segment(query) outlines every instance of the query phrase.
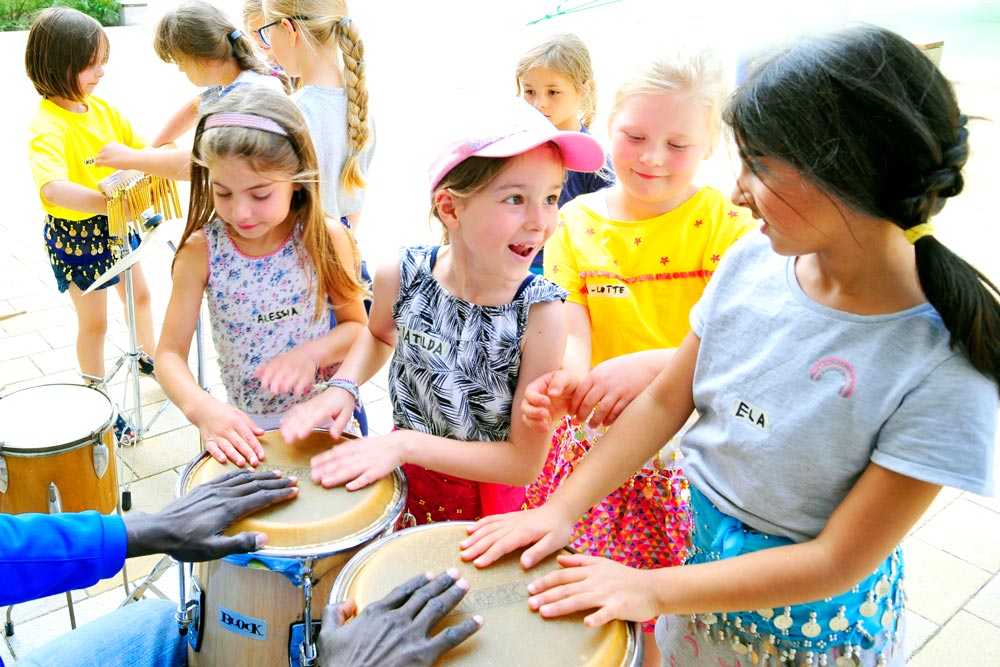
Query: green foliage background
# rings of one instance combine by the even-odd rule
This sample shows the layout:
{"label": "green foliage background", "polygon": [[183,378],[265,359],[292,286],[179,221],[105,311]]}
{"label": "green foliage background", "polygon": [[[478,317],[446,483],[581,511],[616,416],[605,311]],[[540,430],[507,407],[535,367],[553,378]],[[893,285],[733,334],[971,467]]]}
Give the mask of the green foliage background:
{"label": "green foliage background", "polygon": [[66,6],[76,9],[93,17],[103,25],[108,26],[118,25],[120,6],[118,0],[0,0],[0,31],[23,30],[28,29],[35,14],[42,9],[52,6]]}

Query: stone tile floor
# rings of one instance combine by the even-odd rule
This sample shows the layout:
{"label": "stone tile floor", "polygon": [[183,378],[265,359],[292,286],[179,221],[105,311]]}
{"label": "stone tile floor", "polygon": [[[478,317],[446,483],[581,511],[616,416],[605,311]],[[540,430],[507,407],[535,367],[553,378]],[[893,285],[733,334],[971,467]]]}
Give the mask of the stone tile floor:
{"label": "stone tile floor", "polygon": [[[907,652],[914,667],[1000,665],[1000,501],[945,489],[905,542],[909,591]],[[76,323],[68,297],[57,293],[39,238],[41,217],[25,162],[23,133],[37,97],[26,78],[10,76],[6,120],[17,131],[0,134],[0,173],[3,177],[5,214],[0,220],[0,328],[0,382],[6,393],[34,385],[79,381],[74,350]],[[375,117],[379,119],[379,158],[375,163],[360,243],[371,265],[392,257],[398,244],[431,240],[429,226],[407,222],[425,216],[421,146],[414,147],[410,127],[433,122],[434,105],[387,105],[388,91],[409,95],[426,91],[430,75],[416,62],[403,67],[389,57],[401,49],[434,48],[415,26],[428,19],[417,8],[404,9],[394,29],[370,16],[365,24]],[[1000,127],[982,119],[971,124],[973,155],[967,168],[967,190],[939,216],[939,237],[995,279],[1000,278],[995,192],[1000,156]],[[117,103],[144,134],[150,134],[163,124],[177,101],[191,96],[192,90],[174,69],[157,61],[151,51],[148,25],[111,29],[112,58],[99,94]],[[197,432],[169,403],[137,446],[123,451],[121,481],[130,480],[134,510],[155,511],[173,497],[180,472],[200,451]],[[965,48],[948,41],[941,68],[955,81],[961,103],[968,113],[995,118],[1000,114],[1000,88],[993,75],[1000,65],[1000,51]],[[11,649],[21,654],[70,629],[64,595],[15,606],[16,633],[7,646],[0,642],[0,657],[11,664]],[[79,624],[113,610],[125,599],[121,575],[72,594]],[[142,262],[153,293],[155,322],[161,326],[170,288],[170,252],[165,246]],[[574,30],[593,45],[596,63],[604,36],[598,12],[559,25],[521,31],[510,42],[530,43],[555,30]],[[373,432],[382,433],[392,426],[384,373],[362,387]],[[127,334],[116,299],[111,299],[107,356],[110,363],[127,348]],[[503,29],[490,37],[498,47],[486,70],[506,77],[518,50],[503,42]],[[5,62],[21,62],[26,33],[0,33],[0,55]],[[155,381],[141,380],[143,418],[147,420],[166,400]],[[483,73],[480,63],[456,64],[456,87],[478,87]],[[732,169],[721,150],[704,181],[730,188]],[[223,395],[210,338],[206,336],[206,383],[216,395]],[[128,579],[140,582],[160,559],[154,556],[127,562]],[[177,569],[171,568],[154,584],[164,595],[177,599]],[[128,408],[132,401],[121,372],[111,384],[111,398]],[[136,96],[132,86],[138,77],[150,85],[149,97]],[[453,2],[451,21],[469,20],[461,3]],[[504,26],[524,26],[497,13],[496,20]],[[180,233],[180,221],[169,223],[174,240]],[[238,5],[230,0],[232,15],[238,16]],[[612,73],[598,68],[599,80]],[[367,233],[377,223],[379,235]]]}

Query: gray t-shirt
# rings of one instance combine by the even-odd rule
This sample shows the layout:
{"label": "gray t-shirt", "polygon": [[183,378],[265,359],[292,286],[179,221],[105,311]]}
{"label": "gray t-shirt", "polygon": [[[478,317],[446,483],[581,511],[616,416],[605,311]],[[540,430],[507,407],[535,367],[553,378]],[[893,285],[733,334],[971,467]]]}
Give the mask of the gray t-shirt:
{"label": "gray t-shirt", "polygon": [[699,418],[682,440],[685,470],[692,484],[722,510],[755,529],[801,541],[815,537],[870,462],[909,477],[987,495],[991,494],[998,407],[997,385],[972,367],[963,355],[949,348],[949,334],[936,310],[928,304],[888,315],[862,316],[835,310],[816,303],[801,290],[794,273],[795,259],[776,255],[763,235],[749,234],[730,249],[690,317],[693,330],[702,340],[692,388]]}
{"label": "gray t-shirt", "polygon": [[[347,120],[348,103],[345,89],[313,85],[308,85],[294,92],[291,97],[305,117],[317,154],[320,172],[322,201],[327,214],[337,218],[361,211],[364,201],[364,189],[359,189],[350,194],[341,186],[341,172],[351,152],[347,131]],[[359,155],[360,169],[366,177],[375,148],[375,135],[374,124],[369,120],[371,138],[366,148]]]}

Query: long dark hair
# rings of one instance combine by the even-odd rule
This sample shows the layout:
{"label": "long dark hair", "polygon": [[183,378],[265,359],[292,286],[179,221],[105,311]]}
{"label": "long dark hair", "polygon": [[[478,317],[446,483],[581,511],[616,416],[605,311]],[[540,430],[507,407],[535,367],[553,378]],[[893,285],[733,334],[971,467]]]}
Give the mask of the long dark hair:
{"label": "long dark hair", "polygon": [[[967,117],[960,113],[952,86],[929,59],[907,40],[881,27],[862,25],[822,36],[805,38],[760,63],[733,95],[724,112],[724,121],[732,127],[740,154],[750,170],[760,170],[754,156],[774,157],[790,164],[823,189],[858,210],[889,221],[906,230],[925,223],[944,206],[946,199],[961,193],[964,183],[961,170],[969,155]],[[966,355],[973,366],[1000,384],[1000,305],[996,285],[932,236],[925,236],[914,243],[920,285],[951,334],[951,344]]]}

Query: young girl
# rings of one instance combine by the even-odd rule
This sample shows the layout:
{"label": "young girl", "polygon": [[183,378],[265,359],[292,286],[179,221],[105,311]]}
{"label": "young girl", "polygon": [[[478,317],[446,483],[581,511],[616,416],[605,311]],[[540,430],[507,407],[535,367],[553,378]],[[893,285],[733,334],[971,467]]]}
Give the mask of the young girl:
{"label": "young girl", "polygon": [[559,132],[527,104],[514,98],[514,106],[499,104],[479,110],[468,119],[476,129],[448,146],[431,167],[432,213],[446,228],[446,245],[402,248],[399,262],[376,272],[371,319],[325,394],[291,410],[282,423],[282,433],[287,440],[297,439],[332,415],[332,435],[337,436],[358,399],[357,385],[369,379],[392,355],[389,373],[395,431],[383,437],[339,446],[313,460],[313,479],[328,487],[346,483],[349,490],[363,487],[402,465],[409,483],[408,509],[418,522],[468,519],[522,508],[525,485],[536,477],[544,459],[547,437],[528,428],[521,418],[520,403],[527,383],[558,367],[566,337],[562,301],[566,293],[545,278],[528,274],[532,257],[555,229],[563,169],[599,169],[604,155],[597,142],[584,134]]}
{"label": "young girl", "polygon": [[[599,439],[601,424],[609,424],[663,367],[671,349],[679,345],[689,330],[688,315],[728,247],[752,227],[752,220],[716,190],[691,183],[701,163],[711,155],[719,134],[721,108],[727,88],[722,65],[709,51],[676,51],[633,73],[617,91],[608,117],[612,159],[619,181],[609,189],[579,197],[561,209],[562,225],[546,248],[546,274],[568,291],[569,342],[563,369],[584,385],[581,401],[571,407],[584,423],[576,424],[568,416],[554,434],[551,452],[541,476],[528,490],[528,507],[539,507]],[[671,454],[663,461],[659,457],[592,510],[578,525],[573,546],[583,552],[609,557],[635,567],[660,567],[684,562],[689,526],[684,481]],[[656,656],[650,635],[650,658]],[[651,635],[653,623],[644,626]]]}
{"label": "young girl", "polygon": [[[543,114],[560,130],[589,133],[596,111],[596,86],[589,51],[580,38],[570,32],[555,35],[526,52],[517,63],[516,71],[517,93]],[[614,170],[609,163],[596,172],[568,171],[559,200],[559,207],[578,196],[606,188],[614,182]],[[543,270],[543,252],[539,251],[533,264],[533,271],[540,274]]]}
{"label": "young girl", "polygon": [[[116,276],[89,295],[82,293],[117,260],[116,251],[126,240],[109,236],[106,200],[97,184],[114,170],[89,162],[107,142],[116,142],[139,150],[145,144],[115,107],[93,95],[109,55],[109,38],[95,19],[69,8],[52,8],[42,11],[34,21],[28,36],[25,58],[26,73],[42,97],[29,128],[29,155],[33,176],[46,216],[44,239],[60,293],[68,291],[78,318],[76,350],[81,373],[95,382],[104,378],[104,345],[107,326],[107,297],[104,288],[114,284],[121,300],[125,300],[124,283]],[[137,340],[145,352],[140,365],[145,371],[153,371],[149,354],[155,349],[150,293],[139,263],[131,268]],[[130,233],[130,248],[136,248],[139,238]]]}
{"label": "young girl", "polygon": [[290,76],[299,78],[300,88],[291,96],[305,116],[318,155],[323,203],[329,215],[344,218],[352,228],[356,228],[364,199],[365,178],[374,150],[374,138],[368,117],[368,96],[364,62],[364,47],[356,24],[349,17],[344,0],[266,0],[263,4],[265,23],[258,31],[261,41],[269,46],[271,54]]}
{"label": "young girl", "polygon": [[198,96],[184,104],[152,139],[150,145],[154,147],[167,147],[158,151],[136,151],[120,145],[110,145],[98,156],[99,164],[107,164],[124,169],[134,169],[175,179],[188,179],[190,169],[190,151],[186,148],[174,148],[172,143],[194,127],[200,115],[236,87],[249,84],[287,92],[288,79],[259,58],[250,37],[246,35],[217,7],[205,0],[184,0],[164,14],[157,24],[153,47],[163,62],[176,64],[193,84],[204,89]]}
{"label": "young girl", "polygon": [[[278,417],[296,402],[314,394],[313,385],[335,369],[366,322],[362,298],[367,290],[356,279],[357,252],[348,230],[325,217],[315,180],[316,158],[302,115],[283,93],[247,86],[232,91],[198,122],[193,151],[190,215],[173,264],[173,287],[158,352],[163,360],[157,373],[166,394],[199,429],[207,450],[219,460],[254,466],[264,455],[256,436],[278,425]],[[229,405],[210,396],[196,383],[186,361],[202,298],[206,292],[212,331]]]}
{"label": "young girl", "polygon": [[[760,231],[734,247],[691,316],[693,329],[667,367],[617,421],[601,443],[543,508],[482,521],[463,545],[463,557],[483,566],[515,546],[538,542],[521,557],[525,567],[567,542],[574,519],[651,455],[697,408],[698,420],[682,439],[695,525],[692,565],[644,572],[585,555],[560,559],[566,569],[529,585],[531,607],[547,618],[590,607],[587,625],[661,614],[656,633],[667,665],[714,665],[746,660],[759,664],[903,665],[903,563],[898,544],[946,484],[981,494],[991,494],[1000,373],[1000,306],[994,286],[934,238],[930,218],[963,187],[961,169],[968,155],[967,132],[951,86],[932,63],[905,39],[878,27],[863,26],[798,42],[752,71],[725,110],[744,164],[734,197],[761,221]],[[542,420],[566,395],[530,393],[528,415]]]}

